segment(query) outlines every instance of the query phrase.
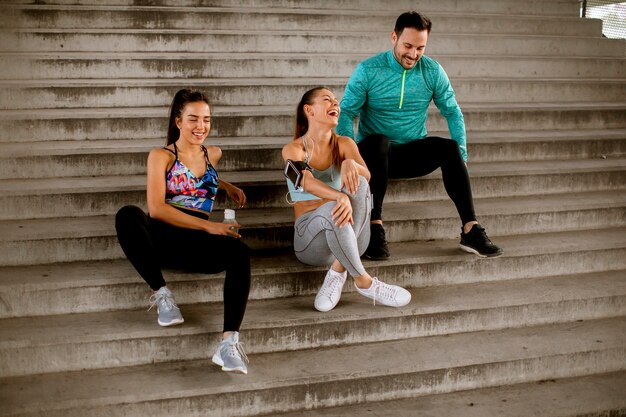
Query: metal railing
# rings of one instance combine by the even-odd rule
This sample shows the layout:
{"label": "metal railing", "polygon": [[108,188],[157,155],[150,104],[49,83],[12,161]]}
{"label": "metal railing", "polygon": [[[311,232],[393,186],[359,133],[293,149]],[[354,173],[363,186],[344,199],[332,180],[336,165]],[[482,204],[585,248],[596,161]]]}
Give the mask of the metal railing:
{"label": "metal railing", "polygon": [[581,17],[601,19],[603,28],[603,36],[610,38],[619,38],[626,39],[626,2],[622,1],[598,0],[583,0],[581,3]]}

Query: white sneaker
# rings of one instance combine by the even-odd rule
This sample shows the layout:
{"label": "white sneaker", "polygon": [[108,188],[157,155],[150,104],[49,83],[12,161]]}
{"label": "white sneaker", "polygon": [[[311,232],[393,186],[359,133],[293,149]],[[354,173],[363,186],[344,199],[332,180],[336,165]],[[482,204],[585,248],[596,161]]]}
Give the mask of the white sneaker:
{"label": "white sneaker", "polygon": [[347,271],[340,273],[329,269],[322,285],[315,299],[314,305],[317,310],[321,312],[326,312],[332,310],[337,304],[341,296],[342,289],[347,276]]}
{"label": "white sneaker", "polygon": [[369,289],[364,289],[358,288],[355,283],[356,290],[362,295],[373,300],[374,300],[374,306],[377,303],[388,306],[399,307],[407,305],[411,299],[411,295],[409,291],[399,286],[387,284],[379,280],[375,277],[372,277],[373,281]]}

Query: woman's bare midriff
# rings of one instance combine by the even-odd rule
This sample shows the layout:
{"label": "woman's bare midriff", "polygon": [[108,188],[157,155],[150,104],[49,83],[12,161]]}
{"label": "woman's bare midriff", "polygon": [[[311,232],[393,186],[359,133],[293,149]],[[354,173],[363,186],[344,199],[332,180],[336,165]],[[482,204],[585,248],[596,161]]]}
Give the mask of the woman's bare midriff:
{"label": "woman's bare midriff", "polygon": [[334,200],[324,199],[317,199],[315,200],[303,201],[297,202],[293,205],[294,211],[294,215],[296,220],[301,216],[306,213],[314,210],[326,203]]}

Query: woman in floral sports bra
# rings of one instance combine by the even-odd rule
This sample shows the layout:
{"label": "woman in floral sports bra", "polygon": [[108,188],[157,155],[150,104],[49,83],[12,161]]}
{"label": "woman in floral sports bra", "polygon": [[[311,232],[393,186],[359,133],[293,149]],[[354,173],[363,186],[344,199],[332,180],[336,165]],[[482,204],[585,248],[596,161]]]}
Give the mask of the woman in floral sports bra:
{"label": "woman in floral sports bra", "polygon": [[215,168],[222,155],[220,148],[203,144],[210,131],[211,111],[208,99],[200,92],[184,89],[177,92],[171,104],[166,146],[151,150],[147,164],[147,202],[149,214],[135,206],[124,206],[116,214],[116,227],[119,243],[131,263],[154,292],[150,298],[151,308],[157,306],[158,325],[167,326],[179,324],[184,321],[173,294],[166,285],[161,268],[166,267],[211,274],[225,271],[223,338],[211,360],[224,370],[247,373],[247,358],[239,342],[239,329],[244,317],[250,286],[250,251],[237,232],[238,224],[226,224],[209,220],[216,194],[220,188],[241,208],[245,205],[246,197],[242,190],[219,178]]}

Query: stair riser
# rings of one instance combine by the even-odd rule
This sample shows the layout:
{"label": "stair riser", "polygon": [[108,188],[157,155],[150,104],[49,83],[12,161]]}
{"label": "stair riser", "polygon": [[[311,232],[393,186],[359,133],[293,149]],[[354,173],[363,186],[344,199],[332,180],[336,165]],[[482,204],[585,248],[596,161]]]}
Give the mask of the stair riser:
{"label": "stair riser", "polygon": [[[621,207],[592,210],[585,210],[554,212],[486,215],[482,214],[478,206],[477,213],[481,223],[488,226],[489,236],[541,233],[587,229],[616,227],[624,224],[626,213],[626,208]],[[461,222],[457,219],[440,219],[442,220],[416,221],[386,221],[386,231],[391,241],[399,242],[415,240],[440,239],[448,239],[457,237]]]}
{"label": "stair riser", "polygon": [[[138,152],[128,153],[122,151],[118,154],[96,154],[60,155],[25,157],[0,158],[0,179],[49,178],[84,176],[121,175],[145,174],[146,166],[147,152]],[[218,168],[223,166],[222,162]]]}
{"label": "stair riser", "polygon": [[[366,263],[368,272],[384,281],[410,288],[474,283],[490,281],[546,277],[563,273],[574,274],[604,271],[609,266],[615,270],[626,269],[626,248],[609,249],[579,252],[566,252],[535,255],[505,256],[479,262],[471,255],[462,254],[463,259],[394,265]],[[119,278],[119,283],[88,286],[34,287],[13,286],[2,291],[4,303],[0,304],[0,318],[92,312],[147,308],[150,290],[140,277],[129,267],[129,271]],[[253,283],[249,299],[254,300],[297,296],[316,295],[325,272],[320,268],[304,267],[301,271],[259,273],[253,269]],[[189,274],[167,270],[167,283],[175,293],[179,304],[185,310],[184,305],[198,303],[223,302],[223,274],[213,275]],[[355,291],[349,286],[345,286],[344,292]],[[464,271],[460,274],[451,274],[451,271]]]}
{"label": "stair riser", "polygon": [[[329,327],[327,322],[295,326],[244,330],[248,354],[305,349],[323,346],[333,346],[468,332],[491,330],[615,317],[626,314],[626,295],[591,299],[464,311],[389,318],[363,319],[336,323]],[[210,333],[203,332],[199,334],[134,338],[118,340],[89,342],[74,341],[58,345],[21,347],[0,349],[0,375],[14,376],[138,365],[168,361],[202,359],[208,357],[208,352],[219,338],[219,333],[213,328]],[[146,313],[146,326],[154,322],[154,312]],[[364,308],[368,307],[369,301],[364,301]]]}
{"label": "stair riser", "polygon": [[[11,52],[20,52],[26,50],[34,52],[60,51],[65,52],[221,52],[241,53],[276,52],[340,53],[346,51],[371,54],[388,49],[390,45],[390,29],[347,35],[332,33],[321,35],[311,35],[295,33],[287,35],[206,34],[183,34],[157,33],[151,34],[63,33],[37,32],[3,33],[0,43],[0,50]],[[624,47],[621,40],[594,38],[576,38],[570,37],[540,38],[496,36],[452,35],[441,33],[428,39],[428,52],[432,54],[477,54],[545,56],[569,56],[574,54],[586,56],[603,56],[624,57]]]}
{"label": "stair riser", "polygon": [[[626,95],[626,83],[563,82],[551,82],[527,80],[451,80],[459,103],[492,102],[517,103],[532,102],[618,102]],[[0,109],[35,109],[58,108],[62,109],[94,107],[145,107],[162,106],[170,102],[175,93],[187,85],[169,86],[158,87],[39,87],[27,88],[6,86],[4,95],[0,99]],[[312,81],[307,84],[246,86],[228,85],[225,80],[225,85],[217,86],[200,82],[195,83],[192,87],[204,91],[210,98],[213,105],[222,106],[257,105],[283,105],[287,103],[297,103],[304,92],[318,85]],[[320,79],[318,83],[329,87],[340,99],[343,95],[345,82],[326,82]]]}
{"label": "stair riser", "polygon": [[[5,89],[6,93],[0,100],[0,109],[59,108],[111,107],[148,107],[169,105],[176,92],[182,88],[189,88],[189,80],[185,80],[187,84],[177,84],[176,79],[164,86],[133,87],[35,87],[31,88],[9,87]],[[278,105],[293,103],[294,109],[304,92],[321,84],[331,89],[340,98],[343,93],[345,81],[339,82],[330,78],[331,82],[310,80],[297,83],[285,80],[285,84],[243,85],[239,82],[230,84],[226,81],[219,85],[204,81],[192,82],[192,88],[201,90],[209,97],[212,105],[219,106]],[[596,85],[591,90],[595,91],[599,89],[605,92],[596,93],[596,96],[612,96],[612,91],[619,88],[615,84],[605,88]],[[250,80],[251,84],[258,81]]]}
{"label": "stair riser", "polygon": [[[626,171],[617,170],[611,172],[607,171],[603,172],[521,175],[483,176],[471,176],[473,198],[511,197],[515,196],[536,195],[539,189],[543,195],[563,193],[607,190],[626,191]],[[441,200],[448,199],[441,177],[437,175],[429,175],[429,177],[405,180],[391,180],[385,198],[386,203]],[[286,183],[281,181],[277,184],[262,186],[257,185],[249,186],[240,184],[247,197],[247,207],[254,208],[263,208],[286,207]],[[53,217],[62,216],[64,206],[68,211],[72,205],[64,202],[67,197],[59,196],[62,201],[50,209],[59,208],[49,214]],[[10,208],[11,201],[7,201],[7,209],[4,213],[18,213],[23,202],[21,198],[20,204]],[[145,197],[143,193],[132,204],[145,206]],[[84,209],[79,205],[76,211],[72,211],[73,215],[80,216]],[[221,207],[229,203],[223,198],[219,200]],[[31,218],[37,213],[28,213]],[[227,179],[228,175],[224,173],[223,177]],[[91,200],[95,199],[92,193]]]}
{"label": "stair riser", "polygon": [[[134,204],[142,207],[146,206],[145,200],[146,194],[145,189],[135,191],[110,191],[99,193],[91,192],[69,195],[55,195],[19,197],[17,202],[15,197],[0,198],[0,220],[8,220],[42,218],[61,217],[67,217],[68,221],[72,218],[76,217],[111,214],[115,214],[120,207],[129,204]],[[27,210],[25,204],[36,204]]]}
{"label": "stair riser", "polygon": [[[472,186],[472,194],[474,198],[489,198],[537,195],[539,189],[542,195],[575,192],[610,190],[626,190],[626,171],[586,173],[571,174],[573,173],[519,176],[515,175],[491,176],[471,176],[471,169],[470,174]],[[439,176],[432,176],[426,179],[394,181],[388,189],[384,199],[386,203],[437,200],[448,199],[442,180]]]}
{"label": "stair riser", "polygon": [[[415,3],[409,0],[398,0],[392,3],[382,0],[323,0],[310,3],[304,3],[299,0],[214,0],[210,1],[202,0],[161,0],[147,4],[151,6],[172,7],[223,7],[234,8],[238,11],[259,8],[265,9],[276,8],[298,9],[302,12],[307,9],[322,10],[339,10],[386,11],[395,10],[399,13],[414,9]],[[425,0],[420,3],[419,10],[425,12],[451,12],[457,14],[462,12],[469,13],[494,13],[551,16],[578,16],[579,6],[577,2],[565,1],[551,1],[531,0],[523,3],[513,0],[497,2],[481,0],[469,0],[459,3],[454,1],[446,2],[435,0]],[[110,0],[105,4],[120,6],[136,6],[138,2],[131,0]],[[73,5],[77,3],[72,0],[55,0],[45,2],[50,5]],[[79,4],[89,6],[102,6],[102,0],[82,0]],[[30,0],[15,0],[13,4],[31,4]]]}
{"label": "stair riser", "polygon": [[[48,52],[52,51],[67,52],[148,52],[162,53],[175,52],[225,52],[229,53],[290,52],[331,53],[347,51],[373,54],[389,48],[389,32],[364,33],[362,37],[330,34],[320,36],[294,35],[274,35],[216,34],[201,34],[165,33],[143,34],[138,33],[128,34],[79,34],[36,32],[2,33],[3,38],[0,42],[0,50],[8,52],[16,52],[27,50],[34,52]],[[597,44],[597,39],[591,41]],[[594,49],[589,47],[590,52]]]}
{"label": "stair riser", "polygon": [[[370,376],[353,376],[349,379],[340,379],[309,382],[305,384],[261,389],[252,394],[248,391],[210,395],[196,395],[180,398],[158,399],[125,404],[101,404],[89,409],[90,415],[97,417],[119,417],[154,415],[185,416],[206,416],[206,410],[211,410],[211,417],[252,416],[263,414],[276,415],[281,412],[348,405],[362,403],[366,397],[368,401],[381,401],[481,388],[571,377],[592,373],[607,373],[623,369],[623,360],[626,350],[622,348],[608,349],[515,360],[486,364],[472,364],[443,369]],[[58,403],[46,410],[46,417],[83,417],[86,410],[80,408],[62,408]],[[38,415],[24,412],[16,415],[22,417]]]}
{"label": "stair riser", "polygon": [[531,79],[505,80],[453,80],[451,82],[454,89],[459,103],[474,103],[478,102],[485,103],[499,102],[506,103],[523,103],[560,102],[564,103],[577,102],[592,102],[596,101],[617,102],[621,101],[626,94],[626,83],[596,83],[580,81],[574,82],[535,81]]}
{"label": "stair riser", "polygon": [[[136,137],[139,131],[142,137],[151,138],[162,138],[166,129],[166,116],[159,117],[123,115],[118,117],[100,118],[37,119],[29,121],[22,131],[16,132],[14,128],[16,120],[0,119],[0,142],[36,141],[46,140],[124,139]],[[606,110],[601,109],[573,110],[558,110],[532,109],[515,111],[497,110],[483,111],[465,107],[463,111],[466,127],[469,133],[473,131],[509,130],[514,131],[520,130],[599,129],[624,128],[626,124],[626,109]],[[211,135],[228,137],[237,136],[290,136],[293,132],[294,116],[290,114],[240,115],[226,114],[222,109],[216,109],[211,128]],[[429,131],[447,131],[447,123],[435,108],[429,111],[427,127]]]}
{"label": "stair riser", "polygon": [[[103,154],[91,153],[81,154],[79,150],[73,155],[32,156],[24,157],[0,157],[0,179],[49,178],[84,176],[145,174],[146,167],[147,151],[128,152],[120,148],[118,154],[109,150]],[[596,139],[591,137],[587,140],[575,140],[559,139],[531,142],[522,141],[514,143],[472,143],[478,133],[469,138],[468,151],[471,163],[482,162],[538,160],[594,159],[603,157],[616,158],[626,155],[626,139]],[[250,149],[234,149],[227,146],[221,146],[224,153],[217,170],[222,174],[231,171],[258,169],[283,169],[283,162],[279,148],[255,148],[253,153]],[[211,136],[206,143],[211,143]],[[286,138],[285,143],[290,139]]]}
{"label": "stair riser", "polygon": [[488,161],[553,160],[598,158],[607,157],[620,157],[626,154],[626,140],[601,140],[591,139],[582,141],[561,139],[550,141],[524,142],[511,143],[501,144],[493,143],[471,144],[472,139],[470,133],[468,148],[470,163]]}
{"label": "stair riser", "polygon": [[[191,13],[186,10],[176,9],[148,10],[88,10],[20,9],[16,7],[7,6],[7,10],[0,18],[1,27],[69,29],[77,28],[136,29],[161,29],[232,30],[232,28],[274,28],[282,30],[318,30],[322,27],[334,27],[343,30],[378,30],[390,32],[399,13],[390,11],[380,11],[373,14],[366,15],[358,11],[342,14],[321,10],[306,15],[285,11],[279,12],[267,9],[257,14],[245,8],[235,11],[215,9],[204,11],[200,8]],[[571,15],[566,18],[546,17],[526,18],[522,16],[482,16],[478,19],[471,19],[461,16],[440,15],[436,10],[427,10],[420,7],[420,12],[427,13],[435,25],[436,33],[504,33],[509,34],[598,36],[601,30],[600,21],[588,19],[580,21],[571,20]],[[456,6],[461,9],[465,4],[461,3]]]}
{"label": "stair riser", "polygon": [[[26,157],[0,158],[0,179],[41,178],[55,178],[81,176],[123,175],[146,174],[146,168],[147,152],[126,152],[120,148],[120,153],[114,154],[94,154]],[[220,175],[226,171],[254,169],[281,169],[283,164],[279,149],[253,149],[236,150],[222,147],[223,156],[218,166],[218,171]],[[626,139],[623,147],[626,149]]]}
{"label": "stair riser", "polygon": [[[603,209],[534,213],[506,214],[488,215],[482,214],[478,208],[478,214],[482,224],[488,225],[489,236],[541,233],[587,229],[617,227],[623,225],[626,214],[626,208],[611,208]],[[460,219],[446,217],[441,219],[397,221],[387,218],[385,222],[387,239],[392,242],[398,242],[435,239],[450,239],[457,238],[460,228]],[[254,229],[243,229],[241,232],[247,244],[252,248],[291,247],[293,240],[293,225],[288,225]]]}
{"label": "stair riser", "polygon": [[[420,395],[466,390],[491,386],[496,386],[589,374],[591,369],[598,372],[612,371],[621,369],[620,356],[623,363],[624,349],[616,349],[603,352],[579,353],[552,357],[484,365],[473,365],[460,368],[444,369],[416,374],[389,375],[336,381],[326,381],[299,386],[283,387],[267,392],[268,396],[262,398],[256,397],[252,406],[249,393],[241,393],[230,398],[223,398],[224,404],[214,417],[226,417],[234,412],[243,416],[254,416],[261,412],[276,413],[281,411],[328,407],[362,403],[366,397],[368,401],[382,401],[403,398],[411,398]],[[173,415],[180,411],[182,417],[189,408],[205,410],[216,406],[217,397],[178,400],[168,406],[163,400],[157,402],[146,409],[139,405],[135,407],[129,406],[127,410],[135,409],[149,412],[166,409]],[[125,415],[116,409],[110,416]],[[241,404],[235,411],[233,404]]]}
{"label": "stair riser", "polygon": [[0,257],[0,266],[21,265],[32,265],[83,260],[95,260],[116,259],[124,256],[114,236],[68,239],[9,242],[0,243],[0,249],[8,252]]}
{"label": "stair riser", "polygon": [[[76,192],[17,196],[13,195],[0,196],[0,220],[7,220],[64,217],[76,217],[115,214],[120,207],[129,204],[146,207],[145,186],[126,191],[118,190]],[[472,177],[472,193],[475,198],[506,197],[534,195],[540,190],[543,195],[562,193],[609,190],[626,191],[626,171],[616,170],[609,172],[595,172],[572,174],[568,173],[558,174],[532,175],[476,176]],[[387,203],[448,199],[441,178],[436,174],[428,177],[411,180],[392,181],[385,197]],[[282,181],[268,185],[256,185],[249,186],[232,181],[243,189],[247,195],[247,208],[274,208],[286,206],[287,185]],[[229,203],[224,195],[220,194],[217,201],[218,207],[228,207]],[[226,172],[221,178],[229,180]]]}
{"label": "stair riser", "polygon": [[[0,242],[0,266],[31,265],[49,263],[94,260],[117,259],[124,257],[114,234],[114,227],[111,223],[110,234],[91,237],[71,237],[52,240],[47,239],[37,240],[9,241]],[[552,212],[486,215],[480,215],[481,223],[489,226],[489,236],[541,233],[587,229],[617,227],[623,225],[626,214],[626,207]],[[435,239],[449,239],[458,238],[460,222],[456,216],[437,219],[398,221],[386,219],[386,229],[388,240],[394,242]],[[293,226],[291,222],[278,225],[250,227],[241,230],[244,240],[252,249],[275,248],[287,248],[292,246],[293,238]]]}
{"label": "stair riser", "polygon": [[[17,56],[0,56],[0,65],[8,79],[79,79],[102,78],[107,79],[130,78],[221,78],[228,76],[245,78],[260,77],[292,77],[296,74],[303,77],[349,77],[355,66],[371,54],[330,57],[305,55],[295,58],[292,53],[289,57],[271,57],[263,58],[249,57],[239,60],[212,56],[184,59],[173,56],[166,59],[138,59],[134,56],[124,60],[114,56],[103,58],[96,55],[87,59],[66,57],[52,58],[25,58]],[[617,79],[626,77],[626,67],[623,59],[579,59],[538,57],[454,56],[432,56],[444,66],[449,77],[552,77],[556,74],[563,78],[584,77]]]}

